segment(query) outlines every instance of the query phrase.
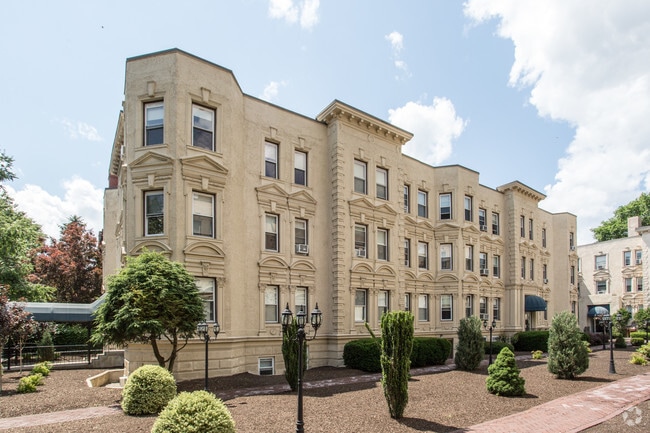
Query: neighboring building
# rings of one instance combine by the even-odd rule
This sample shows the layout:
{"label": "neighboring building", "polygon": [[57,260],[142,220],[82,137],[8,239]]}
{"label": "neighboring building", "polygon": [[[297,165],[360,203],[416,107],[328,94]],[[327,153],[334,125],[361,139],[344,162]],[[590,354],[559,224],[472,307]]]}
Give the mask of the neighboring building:
{"label": "neighboring building", "polygon": [[650,227],[640,227],[640,217],[628,218],[628,237],[578,246],[579,264],[580,304],[579,321],[581,328],[593,332],[598,332],[602,331],[600,316],[606,312],[614,314],[621,308],[626,309],[633,314],[649,306],[647,285],[649,272],[648,261],[648,247],[650,239]]}
{"label": "neighboring building", "polygon": [[[495,336],[548,327],[551,315],[577,304],[577,286],[570,280],[578,258],[575,252],[576,216],[566,213],[552,214],[537,207],[544,195],[517,181],[494,189],[479,184],[479,173],[461,166],[433,167],[402,154],[402,146],[412,138],[412,134],[336,100],[313,120],[243,93],[231,71],[176,49],[127,59],[125,97],[117,128],[105,198],[105,276],[118,272],[126,256],[137,255],[145,248],[162,252],[182,264],[195,276],[205,301],[206,319],[220,322],[221,334],[211,345],[209,365],[214,374],[257,373],[282,373],[281,313],[287,303],[295,314],[302,307],[309,314],[317,302],[324,315],[317,339],[309,343],[309,366],[341,365],[344,344],[351,340],[368,336],[365,321],[377,333],[383,312],[408,309],[415,315],[415,335],[455,338],[460,318],[474,314],[497,322]],[[203,347],[198,341],[183,350],[176,364],[176,377],[202,377]],[[126,351],[127,371],[154,360],[150,348],[131,343]]]}

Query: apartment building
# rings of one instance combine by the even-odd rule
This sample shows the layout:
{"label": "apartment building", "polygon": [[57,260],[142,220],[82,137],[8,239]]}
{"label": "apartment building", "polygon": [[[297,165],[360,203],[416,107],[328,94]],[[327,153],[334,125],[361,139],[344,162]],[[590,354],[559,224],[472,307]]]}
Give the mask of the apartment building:
{"label": "apartment building", "polygon": [[649,307],[650,303],[648,296],[647,283],[649,274],[648,259],[648,247],[650,240],[650,227],[640,227],[640,216],[628,218],[628,237],[578,246],[580,303],[579,321],[581,328],[593,332],[602,332],[600,319],[602,314],[607,313],[613,314],[623,308],[634,314],[640,310]]}
{"label": "apartment building", "polygon": [[[496,322],[495,337],[527,329],[547,328],[554,312],[575,308],[578,298],[574,271],[579,260],[575,250],[576,217],[568,213],[551,214],[538,206],[544,195],[517,181],[493,189],[479,184],[479,172],[457,165],[433,167],[403,154],[402,148],[414,135],[336,99],[313,119],[245,94],[231,71],[180,50],[174,49],[127,59],[123,110],[120,114],[109,169],[109,187],[105,192],[105,276],[118,272],[126,256],[136,255],[145,249],[159,251],[184,264],[197,280],[208,320],[218,320],[222,330],[216,342],[210,343],[210,374],[282,374],[281,313],[287,303],[294,314],[301,309],[309,313],[318,302],[324,321],[316,339],[309,343],[309,366],[342,365],[343,346],[350,340],[368,336],[365,322],[378,334],[381,315],[390,310],[410,310],[415,316],[415,335],[455,339],[460,318],[473,315]],[[203,344],[197,340],[180,352],[175,374],[179,379],[203,376]],[[126,372],[153,361],[150,348],[131,343],[126,352]]]}

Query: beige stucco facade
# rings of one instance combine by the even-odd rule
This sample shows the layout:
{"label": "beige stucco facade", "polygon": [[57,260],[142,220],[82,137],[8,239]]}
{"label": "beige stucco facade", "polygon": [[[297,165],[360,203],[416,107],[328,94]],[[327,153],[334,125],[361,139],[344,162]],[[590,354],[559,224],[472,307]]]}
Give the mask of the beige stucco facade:
{"label": "beige stucco facade", "polygon": [[[137,255],[145,248],[159,251],[180,262],[207,287],[214,287],[213,304],[205,290],[206,307],[222,326],[217,341],[210,343],[210,375],[257,373],[270,365],[274,374],[283,374],[280,315],[287,302],[294,313],[298,304],[311,311],[317,302],[324,319],[317,339],[309,343],[309,366],[342,365],[343,345],[350,340],[367,336],[365,322],[378,333],[381,312],[408,308],[414,313],[416,335],[455,338],[460,319],[470,314],[497,318],[496,335],[508,335],[526,328],[547,328],[554,313],[571,308],[577,301],[577,285],[571,284],[570,269],[578,264],[575,250],[576,216],[567,213],[553,214],[537,207],[544,195],[517,181],[494,189],[480,184],[479,173],[459,165],[433,167],[402,154],[402,146],[412,138],[412,134],[336,100],[312,119],[244,94],[231,71],[181,51],[171,50],[126,60],[125,97],[110,164],[110,184],[105,194],[105,276],[118,272],[126,256]],[[202,377],[204,364],[204,344],[197,339],[181,352],[174,372],[178,378]],[[154,360],[150,348],[131,344],[126,353],[127,371]],[[527,294],[544,299],[548,311],[526,311]]]}

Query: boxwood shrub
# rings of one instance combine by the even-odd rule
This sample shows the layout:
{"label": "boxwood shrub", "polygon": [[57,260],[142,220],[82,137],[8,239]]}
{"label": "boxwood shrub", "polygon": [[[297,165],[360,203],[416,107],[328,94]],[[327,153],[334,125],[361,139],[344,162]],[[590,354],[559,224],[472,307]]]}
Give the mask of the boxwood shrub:
{"label": "boxwood shrub", "polygon": [[121,406],[125,413],[129,415],[141,415],[158,414],[176,395],[177,389],[175,380],[172,374],[165,368],[155,365],[143,365],[130,374],[122,392],[122,397]]}
{"label": "boxwood shrub", "polygon": [[[382,372],[380,363],[381,347],[380,349],[381,339],[363,338],[349,342],[344,346],[343,355],[344,363],[346,367],[373,373]],[[415,337],[413,343],[413,347],[411,355],[411,367],[421,367],[433,365],[443,365],[449,357],[452,349],[452,344],[448,340],[434,337]]]}
{"label": "boxwood shrub", "polygon": [[549,332],[547,331],[527,331],[521,332],[515,334],[512,339],[513,345],[516,351],[530,352],[536,350],[541,350],[544,352],[548,351],[547,347]]}
{"label": "boxwood shrub", "polygon": [[226,405],[212,394],[206,391],[195,391],[193,392],[182,392],[169,402],[156,420],[151,431],[153,433],[235,433],[235,423]]}
{"label": "boxwood shrub", "polygon": [[450,341],[445,339],[430,337],[415,337],[413,343],[413,347],[411,355],[411,367],[421,367],[433,365],[444,365],[451,353],[452,345]]}

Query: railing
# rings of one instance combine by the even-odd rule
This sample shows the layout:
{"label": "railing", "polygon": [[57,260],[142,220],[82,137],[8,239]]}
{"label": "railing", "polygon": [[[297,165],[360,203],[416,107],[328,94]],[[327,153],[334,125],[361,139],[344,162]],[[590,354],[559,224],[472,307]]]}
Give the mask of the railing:
{"label": "railing", "polygon": [[8,371],[19,366],[22,357],[22,362],[23,368],[32,366],[40,362],[46,361],[50,362],[54,365],[61,364],[80,364],[80,367],[91,363],[92,357],[103,352],[103,347],[94,347],[90,345],[62,345],[44,346],[28,345],[23,347],[22,354],[19,351],[17,347],[6,347],[3,352],[1,358],[2,366]]}

